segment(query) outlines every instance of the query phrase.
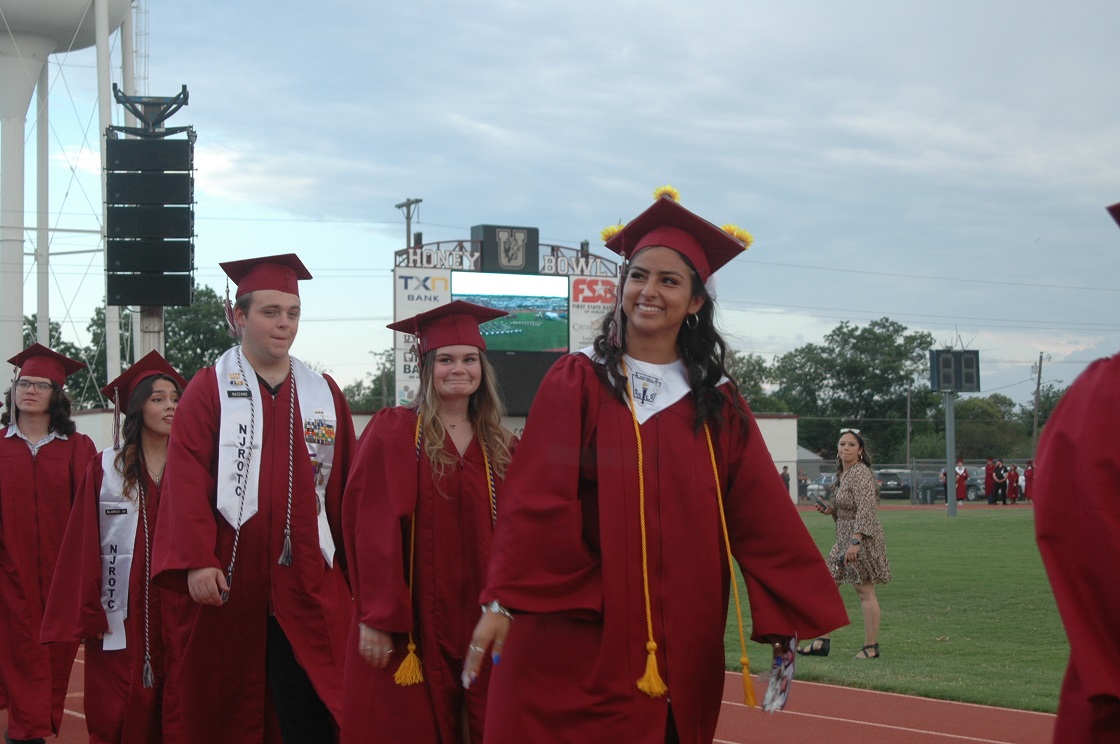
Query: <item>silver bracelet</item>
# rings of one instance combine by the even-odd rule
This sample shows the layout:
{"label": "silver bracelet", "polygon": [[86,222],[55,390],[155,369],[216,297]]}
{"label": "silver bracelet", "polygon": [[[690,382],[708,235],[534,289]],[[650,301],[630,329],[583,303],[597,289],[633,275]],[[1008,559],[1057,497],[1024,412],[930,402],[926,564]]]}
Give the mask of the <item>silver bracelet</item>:
{"label": "silver bracelet", "polygon": [[500,604],[498,600],[494,600],[489,603],[481,605],[481,609],[483,613],[487,613],[487,612],[500,614],[511,620],[515,619],[514,618],[511,612]]}

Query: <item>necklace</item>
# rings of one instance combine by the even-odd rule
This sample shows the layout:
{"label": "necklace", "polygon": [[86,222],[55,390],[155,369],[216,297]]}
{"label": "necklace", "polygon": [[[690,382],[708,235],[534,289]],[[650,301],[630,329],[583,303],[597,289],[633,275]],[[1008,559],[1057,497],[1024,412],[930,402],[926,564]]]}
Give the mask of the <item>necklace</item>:
{"label": "necklace", "polygon": [[441,419],[446,426],[454,430],[459,423],[464,423],[468,420],[461,421],[456,423],[451,423],[441,417]]}
{"label": "necklace", "polygon": [[158,473],[151,468],[151,466],[146,465],[148,472],[151,476],[155,484],[158,486],[160,485],[164,472],[166,465],[164,462],[164,466],[160,468]]}

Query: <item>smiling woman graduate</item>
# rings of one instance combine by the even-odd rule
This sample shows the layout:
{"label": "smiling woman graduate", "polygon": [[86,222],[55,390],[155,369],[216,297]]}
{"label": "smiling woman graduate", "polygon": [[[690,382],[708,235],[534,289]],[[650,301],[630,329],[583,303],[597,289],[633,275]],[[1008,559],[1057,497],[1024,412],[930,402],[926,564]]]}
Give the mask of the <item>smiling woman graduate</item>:
{"label": "smiling woman graduate", "polygon": [[606,318],[593,347],[560,359],[542,381],[502,493],[487,586],[480,597],[487,610],[472,637],[467,680],[478,671],[485,649],[500,659],[491,676],[486,742],[576,742],[613,741],[646,744],[712,742],[722,699],[725,637],[732,555],[746,578],[755,641],[776,644],[785,656],[792,636],[814,635],[847,623],[845,610],[823,560],[791,500],[752,415],[725,367],[725,345],[714,325],[714,303],[705,285],[711,274],[743,251],[750,237],[735,227],[719,228],[680,206],[672,195],[659,195],[652,206],[607,240],[606,246],[626,258],[615,314]]}
{"label": "smiling woman graduate", "polygon": [[482,741],[487,694],[488,664],[477,684],[465,691],[460,684],[468,638],[481,613],[476,599],[485,580],[499,487],[510,459],[511,433],[502,426],[502,410],[493,369],[488,363],[480,323],[508,314],[459,300],[388,326],[416,337],[421,380],[416,405],[384,409],[370,422],[362,436],[344,497],[344,536],[356,606],[346,661],[342,743],[379,741],[415,744],[449,744],[462,741],[464,719],[472,743]]}

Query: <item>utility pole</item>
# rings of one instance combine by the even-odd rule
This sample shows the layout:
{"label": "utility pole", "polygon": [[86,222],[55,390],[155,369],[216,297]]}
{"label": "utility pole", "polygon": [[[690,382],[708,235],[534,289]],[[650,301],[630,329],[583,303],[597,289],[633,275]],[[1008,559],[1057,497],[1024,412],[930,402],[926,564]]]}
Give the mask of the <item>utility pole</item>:
{"label": "utility pole", "polygon": [[396,208],[400,209],[404,212],[406,220],[406,242],[405,247],[409,249],[412,245],[412,237],[411,224],[413,216],[413,207],[417,207],[416,212],[418,216],[418,206],[422,201],[422,199],[414,198],[409,198],[395,205]]}
{"label": "utility pole", "polygon": [[1042,372],[1043,352],[1040,352],[1038,362],[1036,366],[1037,371],[1036,386],[1034,397],[1033,426],[1032,435],[1031,456],[1032,460],[1036,458],[1037,454],[1038,426],[1040,399],[1040,393]]}

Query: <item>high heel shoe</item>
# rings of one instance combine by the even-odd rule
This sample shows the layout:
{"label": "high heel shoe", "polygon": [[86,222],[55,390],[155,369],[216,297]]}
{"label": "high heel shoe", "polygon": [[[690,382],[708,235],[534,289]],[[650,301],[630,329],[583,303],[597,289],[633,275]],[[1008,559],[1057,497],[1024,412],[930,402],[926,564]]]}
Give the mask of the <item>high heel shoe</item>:
{"label": "high heel shoe", "polygon": [[869,644],[862,647],[861,650],[854,658],[859,659],[876,659],[880,658],[880,654],[879,643]]}
{"label": "high heel shoe", "polygon": [[797,648],[797,654],[805,656],[817,656],[828,657],[830,650],[830,638],[818,638],[811,641],[808,645]]}

